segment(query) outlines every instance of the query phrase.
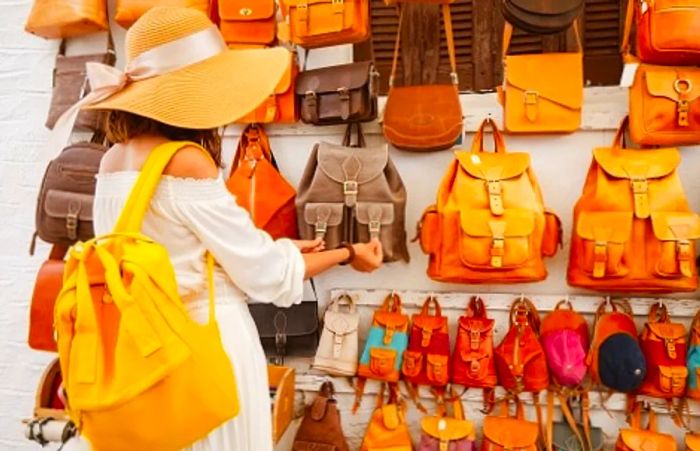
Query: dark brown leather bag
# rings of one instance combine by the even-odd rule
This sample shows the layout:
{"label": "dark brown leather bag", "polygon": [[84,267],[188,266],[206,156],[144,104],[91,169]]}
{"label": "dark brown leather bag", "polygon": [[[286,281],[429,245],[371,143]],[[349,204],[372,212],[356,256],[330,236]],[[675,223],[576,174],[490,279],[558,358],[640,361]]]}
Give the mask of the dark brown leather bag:
{"label": "dark brown leather bag", "polygon": [[373,121],[377,116],[377,91],[379,74],[371,61],[367,61],[322,68],[305,71],[299,74],[296,83],[296,94],[298,101],[301,120],[306,123],[317,125],[331,125],[355,122],[366,122]]}
{"label": "dark brown leather bag", "polygon": [[57,348],[54,332],[54,308],[56,299],[62,287],[63,280],[64,260],[67,248],[63,246],[54,245],[47,260],[42,263],[37,275],[31,300],[28,339],[28,344],[30,348],[43,351],[56,352]]}
{"label": "dark brown leather bag", "polygon": [[293,444],[292,451],[350,451],[342,429],[340,414],[337,405],[337,401],[333,398],[334,392],[334,387],[331,381],[325,381],[321,386],[317,396],[313,403],[305,408],[305,414]]}
{"label": "dark brown leather bag", "polygon": [[[116,55],[112,35],[109,32],[107,53],[70,56],[65,56],[66,40],[61,42],[55,62],[55,67],[53,73],[53,91],[47,119],[45,126],[51,130],[60,116],[70,107],[90,92],[87,76],[86,63],[93,62],[114,66],[116,59]],[[79,114],[75,124],[75,130],[84,131],[97,131],[103,128],[104,113],[99,111],[82,110]]]}
{"label": "dark brown leather bag", "polygon": [[[63,149],[60,155],[49,163],[44,175],[38,198],[36,212],[36,229],[34,240],[37,236],[47,243],[69,246],[78,241],[83,241],[93,237],[92,209],[96,182],[95,177],[98,172],[101,159],[107,149],[106,145],[96,142],[103,139],[99,134],[93,138],[93,142],[82,142],[70,145]],[[29,252],[33,254],[34,241]]]}
{"label": "dark brown leather bag", "polygon": [[569,28],[580,13],[584,4],[584,0],[502,0],[501,4],[504,18],[516,27],[535,34],[551,34],[560,32]]}

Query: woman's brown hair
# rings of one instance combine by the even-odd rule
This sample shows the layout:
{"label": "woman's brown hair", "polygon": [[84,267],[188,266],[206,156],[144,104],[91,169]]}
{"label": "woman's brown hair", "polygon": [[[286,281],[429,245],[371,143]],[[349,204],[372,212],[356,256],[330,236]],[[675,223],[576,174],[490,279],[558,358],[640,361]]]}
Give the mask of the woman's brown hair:
{"label": "woman's brown hair", "polygon": [[222,166],[221,157],[221,136],[218,129],[189,129],[172,126],[144,117],[123,111],[111,110],[105,116],[105,130],[107,141],[114,143],[122,143],[141,135],[161,135],[172,141],[191,141],[199,144],[209,152],[218,166]]}

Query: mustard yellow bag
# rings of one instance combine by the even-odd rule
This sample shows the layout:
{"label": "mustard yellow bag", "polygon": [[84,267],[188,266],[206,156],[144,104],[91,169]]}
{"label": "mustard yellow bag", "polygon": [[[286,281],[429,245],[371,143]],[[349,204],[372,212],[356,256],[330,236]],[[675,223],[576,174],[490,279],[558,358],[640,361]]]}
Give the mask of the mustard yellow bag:
{"label": "mustard yellow bag", "polygon": [[113,232],[76,245],[71,249],[64,274],[64,286],[56,302],[55,319],[59,357],[68,401],[67,412],[95,451],[152,450],[165,451],[181,449],[204,437],[212,430],[238,413],[237,389],[231,364],[223,348],[214,314],[213,257],[208,255],[209,322],[201,326],[190,318],[179,296],[175,274],[166,249],[140,232],[142,221],[163,170],[177,150],[190,143],[166,143],[155,149],[146,162]]}

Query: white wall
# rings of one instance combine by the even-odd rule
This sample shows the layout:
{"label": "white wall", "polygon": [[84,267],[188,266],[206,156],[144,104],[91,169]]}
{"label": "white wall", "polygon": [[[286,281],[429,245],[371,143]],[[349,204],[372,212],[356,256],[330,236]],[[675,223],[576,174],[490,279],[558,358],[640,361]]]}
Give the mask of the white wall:
{"label": "white wall", "polygon": [[[2,304],[0,311],[0,450],[34,449],[38,446],[24,440],[20,420],[31,415],[36,382],[43,367],[52,356],[28,350],[26,343],[28,306],[36,270],[49,249],[46,245],[39,246],[36,257],[29,257],[27,250],[34,227],[34,204],[42,173],[49,157],[43,149],[48,135],[43,126],[50,96],[51,75],[57,42],[48,42],[24,33],[22,27],[30,6],[30,0],[0,0],[0,196],[0,289]],[[566,244],[571,223],[571,208],[580,192],[592,147],[611,143],[612,132],[626,108],[626,94],[617,88],[587,89],[583,130],[572,135],[555,136],[507,137],[508,149],[529,151],[548,206],[558,212],[564,223]],[[408,290],[504,293],[543,295],[559,295],[576,292],[565,285],[566,249],[549,262],[550,277],[540,284],[516,286],[453,286],[431,282],[425,275],[426,259],[415,244],[410,245],[412,264],[391,264],[369,276],[356,274],[347,269],[335,269],[317,280],[323,305],[331,288],[381,288]],[[401,173],[409,193],[407,225],[410,236],[424,207],[433,202],[437,185],[452,156],[449,151],[426,154],[410,154],[392,150],[392,157]],[[320,139],[339,142],[341,128],[321,129],[301,126],[270,128],[273,149],[283,171],[294,184],[298,181],[312,145]],[[683,149],[681,173],[691,205],[700,206],[700,179],[696,174],[700,166],[700,154],[697,149]],[[472,95],[463,97],[467,128],[472,131],[485,114],[500,115],[493,95]],[[310,67],[344,61],[351,55],[349,47],[312,52]],[[102,37],[92,37],[72,42],[68,53],[98,51],[105,44]],[[357,443],[364,427],[364,419],[344,413],[347,434]],[[367,128],[371,142],[381,143],[379,128],[375,125]],[[230,129],[225,143],[230,153],[235,145],[235,129]],[[616,423],[598,412],[594,417],[613,429]],[[508,303],[508,296],[494,296],[494,302]],[[120,49],[123,31],[117,30],[115,34]],[[299,377],[311,389],[313,378]],[[700,307],[700,302],[686,304],[686,310]],[[343,396],[343,405],[347,405],[349,397]],[[456,306],[451,315],[459,314]],[[365,408],[373,403],[368,398]]]}

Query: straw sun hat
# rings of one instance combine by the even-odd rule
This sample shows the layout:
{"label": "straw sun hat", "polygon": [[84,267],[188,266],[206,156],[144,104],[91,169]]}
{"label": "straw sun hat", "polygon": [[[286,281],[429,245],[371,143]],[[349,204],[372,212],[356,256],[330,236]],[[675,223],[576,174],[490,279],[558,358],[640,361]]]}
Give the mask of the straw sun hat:
{"label": "straw sun hat", "polygon": [[195,129],[215,128],[235,121],[255,109],[272,93],[290,64],[289,52],[284,48],[228,50],[220,32],[202,12],[193,9],[173,7],[156,7],[144,14],[129,30],[126,37],[127,64],[124,72],[100,65],[87,68],[95,96],[78,107],[83,109],[121,110],[156,120],[173,126]]}

